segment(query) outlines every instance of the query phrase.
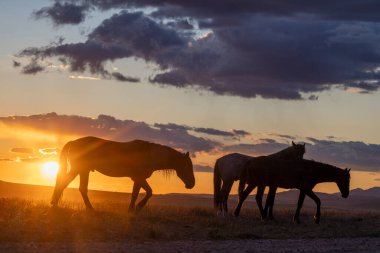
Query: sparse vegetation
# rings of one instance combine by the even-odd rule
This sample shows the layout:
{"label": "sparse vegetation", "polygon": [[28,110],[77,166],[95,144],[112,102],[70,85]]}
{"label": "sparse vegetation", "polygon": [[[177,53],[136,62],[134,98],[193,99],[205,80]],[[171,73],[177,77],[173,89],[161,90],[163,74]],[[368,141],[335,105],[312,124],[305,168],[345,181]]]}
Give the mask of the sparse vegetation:
{"label": "sparse vegetation", "polygon": [[293,210],[284,209],[276,210],[276,221],[261,221],[257,209],[244,209],[240,218],[234,218],[224,219],[215,217],[212,208],[163,206],[149,206],[139,214],[127,214],[127,203],[109,202],[100,202],[94,205],[96,212],[92,213],[85,210],[81,202],[62,202],[59,208],[52,210],[46,201],[27,200],[14,198],[0,198],[0,241],[17,242],[27,241],[44,242],[58,242],[88,240],[104,241],[147,240],[213,240],[270,238],[274,239],[305,238],[331,238],[380,237],[380,212],[355,212],[331,210],[324,210],[320,226],[313,223],[312,213],[303,211],[302,224],[298,225],[292,222]]}

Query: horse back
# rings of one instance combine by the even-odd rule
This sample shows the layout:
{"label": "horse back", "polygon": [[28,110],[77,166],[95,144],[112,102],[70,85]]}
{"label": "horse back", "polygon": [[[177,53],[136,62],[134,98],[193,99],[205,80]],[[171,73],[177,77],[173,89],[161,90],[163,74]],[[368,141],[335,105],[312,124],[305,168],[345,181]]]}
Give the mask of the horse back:
{"label": "horse back", "polygon": [[233,153],[224,156],[218,159],[217,162],[218,169],[222,179],[225,181],[226,180],[238,180],[240,177],[240,175],[243,170],[245,165],[252,157],[250,156],[238,153]]}
{"label": "horse back", "polygon": [[313,171],[309,171],[307,166],[301,161],[280,159],[273,157],[257,157],[259,158],[252,159],[248,162],[245,168],[247,170],[246,177],[247,182],[253,183],[257,185],[263,185],[276,186],[284,188],[299,188],[302,184],[314,181],[313,180]]}
{"label": "horse back", "polygon": [[101,171],[106,168],[113,168],[118,170],[122,168],[128,171],[128,168],[135,169],[142,168],[146,169],[152,167],[152,159],[157,162],[159,155],[155,149],[155,144],[139,140],[128,142],[122,142],[110,141],[95,137],[84,137],[71,142],[69,151],[70,157],[70,162],[75,166],[92,170],[97,170]]}

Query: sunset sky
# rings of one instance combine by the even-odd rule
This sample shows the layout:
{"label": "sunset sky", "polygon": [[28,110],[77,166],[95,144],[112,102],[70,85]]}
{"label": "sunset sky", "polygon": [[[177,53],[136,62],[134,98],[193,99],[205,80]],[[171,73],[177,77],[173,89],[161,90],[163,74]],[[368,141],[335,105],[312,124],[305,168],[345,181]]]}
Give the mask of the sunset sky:
{"label": "sunset sky", "polygon": [[[59,149],[68,141],[82,136],[91,135],[119,141],[143,139],[171,146],[182,151],[190,151],[196,172],[196,187],[188,191],[177,177],[167,179],[158,172],[149,180],[155,193],[183,192],[188,193],[212,193],[212,168],[216,159],[228,153],[237,152],[253,155],[269,154],[287,147],[293,141],[306,143],[306,158],[352,169],[351,188],[368,188],[380,185],[380,34],[380,4],[376,1],[338,1],[332,6],[329,1],[306,1],[222,0],[217,3],[212,0],[193,1],[173,0],[131,0],[87,1],[53,0],[16,1],[2,0],[0,7],[0,180],[21,183],[53,185],[55,180],[54,171]],[[129,179],[115,179],[92,172],[89,188],[114,191],[131,191],[133,185]],[[320,184],[316,190],[336,193],[339,189],[333,184]]]}

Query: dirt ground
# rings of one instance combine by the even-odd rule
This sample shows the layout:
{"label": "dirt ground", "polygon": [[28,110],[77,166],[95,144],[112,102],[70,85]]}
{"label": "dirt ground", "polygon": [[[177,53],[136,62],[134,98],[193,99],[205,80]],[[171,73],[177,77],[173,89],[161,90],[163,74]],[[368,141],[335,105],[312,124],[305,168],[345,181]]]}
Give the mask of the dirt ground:
{"label": "dirt ground", "polygon": [[252,240],[200,241],[156,241],[134,242],[100,242],[90,241],[75,243],[54,243],[50,242],[44,243],[29,243],[25,242],[19,243],[13,243],[9,242],[0,244],[0,252],[10,252],[14,253],[23,252],[54,252],[58,253],[69,252],[77,252],[84,253],[89,252],[93,253],[124,252],[134,252],[138,253],[147,252],[153,253],[158,252],[172,253],[177,252],[216,252],[220,253],[227,252],[245,252],[249,253],[260,252],[284,253],[291,252],[316,252],[320,253],[331,252],[369,252],[380,252],[380,238],[342,238],[338,239],[299,239],[277,240],[272,239],[262,240]]}

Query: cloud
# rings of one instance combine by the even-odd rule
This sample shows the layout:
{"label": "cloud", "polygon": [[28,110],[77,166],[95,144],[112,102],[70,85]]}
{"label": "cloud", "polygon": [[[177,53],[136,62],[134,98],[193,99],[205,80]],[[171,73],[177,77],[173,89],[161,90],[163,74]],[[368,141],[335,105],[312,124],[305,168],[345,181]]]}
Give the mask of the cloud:
{"label": "cloud", "polygon": [[112,74],[113,78],[119,81],[128,82],[139,82],[140,80],[141,79],[137,78],[125,76],[122,74],[118,72],[113,72]]}
{"label": "cloud", "polygon": [[37,151],[43,155],[47,156],[50,155],[57,155],[59,152],[60,151],[59,148],[41,148]]}
{"label": "cloud", "polygon": [[131,56],[130,51],[117,45],[105,45],[92,41],[87,41],[83,43],[64,44],[52,45],[42,48],[31,47],[23,50],[17,55],[20,57],[32,57],[32,63],[28,65],[31,70],[27,72],[36,73],[43,70],[37,63],[36,61],[51,57],[60,57],[59,60],[65,64],[68,62],[70,66],[70,70],[74,72],[83,72],[88,69],[91,73],[106,76],[110,74],[105,70],[103,65],[105,61],[118,59]]}
{"label": "cloud", "polygon": [[[231,4],[231,0],[223,0],[219,2],[208,0],[200,2],[171,0],[151,1],[120,0],[100,1],[91,0],[81,1],[61,1],[36,12],[38,16],[51,18],[56,24],[79,23],[83,21],[85,15],[91,11],[125,9],[105,20],[88,35],[86,42],[46,46],[42,48],[31,48],[23,50],[18,56],[39,60],[52,57],[59,57],[69,62],[71,71],[83,72],[88,70],[119,81],[135,82],[139,79],[126,77],[120,73],[109,73],[104,67],[105,62],[124,58],[135,57],[158,65],[159,71],[151,75],[150,82],[169,86],[198,88],[222,95],[231,95],[249,98],[259,96],[265,98],[318,100],[316,93],[337,86],[352,92],[369,93],[376,91],[380,86],[380,73],[376,70],[380,65],[380,19],[375,11],[380,7],[378,2],[371,0],[364,3],[340,0],[334,2],[334,8],[326,1],[312,3],[298,0],[284,2],[239,0]],[[146,8],[153,7],[153,12],[129,12],[137,8]],[[27,73],[37,73],[44,69],[32,68]]]}
{"label": "cloud", "polygon": [[34,60],[33,59],[30,63],[22,68],[22,73],[27,74],[32,74],[34,75],[45,70],[45,67],[41,65]]}
{"label": "cloud", "polygon": [[245,136],[252,135],[250,133],[244,130],[239,130],[233,129],[233,131],[232,132],[237,135],[240,136]]}
{"label": "cloud", "polygon": [[14,160],[7,158],[0,158],[0,161],[6,162],[10,162]]}
{"label": "cloud", "polygon": [[35,153],[34,149],[30,148],[12,148],[10,151],[10,152],[15,153],[29,154],[33,154]]}
{"label": "cloud", "polygon": [[[227,154],[237,152],[254,156],[268,155],[277,152],[290,146],[292,140],[306,141],[306,149],[305,158],[332,164],[343,168],[347,167],[357,171],[380,172],[380,144],[371,144],[358,141],[342,141],[336,138],[317,139],[312,137],[304,137],[281,134],[249,134],[246,130],[225,131],[206,127],[200,138],[195,130],[200,127],[190,126],[172,123],[164,124],[159,123],[151,124],[129,120],[122,120],[106,115],[100,115],[96,118],[85,117],[76,115],[59,115],[54,113],[25,116],[0,117],[0,125],[14,131],[18,129],[22,131],[26,129],[34,136],[39,132],[54,135],[54,140],[47,140],[33,148],[18,147],[17,141],[12,144],[15,148],[9,150],[16,154],[25,154],[26,157],[19,158],[19,161],[31,161],[45,158],[51,155],[55,155],[60,151],[53,145],[57,145],[56,140],[66,136],[73,138],[90,135],[117,141],[129,141],[135,139],[141,139],[170,146],[183,151],[189,151],[194,155],[200,155],[201,159],[213,157],[217,158]],[[211,160],[210,164],[202,162],[195,157],[194,163],[198,171],[212,171],[212,167],[215,160]],[[236,131],[240,134],[246,134],[245,138],[238,138]],[[236,134],[227,139],[226,133]],[[2,161],[9,161],[14,159],[2,159]],[[213,135],[209,133],[216,133],[219,135]],[[206,137],[213,137],[212,140]]]}
{"label": "cloud", "polygon": [[378,154],[380,153],[380,145],[376,144],[368,144],[363,142],[357,141],[345,141],[323,140],[318,140],[314,138],[309,138],[312,143],[311,145],[306,144],[306,157],[312,158],[316,160],[320,160],[328,163],[339,164],[345,167],[351,167],[355,170],[364,170],[371,171],[380,172],[380,158]]}
{"label": "cloud", "polygon": [[177,20],[166,23],[167,26],[170,27],[177,29],[184,30],[189,30],[194,29],[194,26],[191,24],[190,24],[188,20],[183,19],[181,20]]}
{"label": "cloud", "polygon": [[236,152],[254,156],[258,156],[267,155],[277,152],[290,146],[288,144],[280,143],[275,140],[269,142],[266,138],[262,143],[255,143],[257,144],[249,143],[242,143],[225,146],[223,149],[223,151],[230,153]]}
{"label": "cloud", "polygon": [[178,130],[190,130],[199,133],[210,135],[225,137],[232,137],[236,138],[243,137],[249,135],[251,134],[246,131],[242,130],[235,130],[235,129],[230,132],[231,131],[225,131],[213,128],[193,127],[188,126],[184,125],[180,125],[173,123],[170,123],[166,124],[154,124],[154,126],[161,129]]}
{"label": "cloud", "polygon": [[21,63],[17,61],[14,60],[13,63],[13,67],[15,67],[16,68],[21,66]]}
{"label": "cloud", "polygon": [[41,8],[41,9],[33,13],[34,17],[38,19],[43,18],[50,18],[55,25],[72,24],[78,24],[84,21],[86,13],[88,9],[88,5],[77,5],[69,3],[62,3],[56,2],[53,6]]}
{"label": "cloud", "polygon": [[213,173],[214,169],[211,167],[207,165],[201,165],[195,164],[194,167],[194,171],[197,172],[202,172]]}
{"label": "cloud", "polygon": [[[324,140],[308,137],[306,145],[306,152],[304,156],[305,159],[310,159],[327,163],[342,167],[347,167],[359,171],[369,171],[380,172],[380,158],[378,154],[380,153],[380,144],[369,144],[358,141],[352,141]],[[266,138],[258,140],[258,143],[242,143],[224,146],[222,151],[230,153],[238,152],[254,156],[268,155],[279,151],[289,146],[291,144],[286,144],[277,139]]]}
{"label": "cloud", "polygon": [[299,0],[281,1],[274,1],[258,0],[254,1],[236,0],[221,0],[216,4],[214,0],[194,1],[170,0],[159,0],[155,1],[147,0],[128,0],[124,1],[116,0],[101,1],[95,0],[57,0],[58,3],[62,2],[73,3],[80,5],[88,5],[103,11],[113,9],[155,7],[155,15],[170,18],[193,17],[199,19],[211,17],[212,18],[220,17],[229,18],[230,16],[262,14],[270,16],[286,16],[309,15],[313,17],[318,18],[337,20],[362,21],[376,21],[380,20],[377,11],[380,6],[377,0],[370,0],[363,2],[340,0],[334,1],[334,8],[331,7],[331,2],[326,0],[311,2]]}
{"label": "cloud", "polygon": [[[177,129],[158,129],[144,122],[138,122],[131,120],[120,120],[108,115],[99,115],[96,119],[73,115],[59,115],[55,113],[49,113],[47,114],[42,114],[27,116],[0,117],[0,123],[12,128],[26,128],[39,131],[46,133],[75,136],[84,136],[91,135],[118,141],[130,141],[136,139],[141,139],[163,144],[186,151],[195,152],[203,151],[207,152],[220,145],[218,142],[192,135],[185,130]],[[48,152],[53,150],[41,150]]]}
{"label": "cloud", "polygon": [[219,136],[230,137],[234,136],[234,133],[220,130],[212,128],[194,128],[193,130],[200,133],[203,133],[211,135],[215,135]]}
{"label": "cloud", "polygon": [[72,79],[87,80],[102,80],[98,77],[87,76],[75,75],[70,75],[69,78]]}
{"label": "cloud", "polygon": [[192,128],[188,126],[184,125],[180,125],[173,123],[163,124],[159,123],[155,123],[154,126],[155,127],[162,129],[179,130],[191,130]]}

